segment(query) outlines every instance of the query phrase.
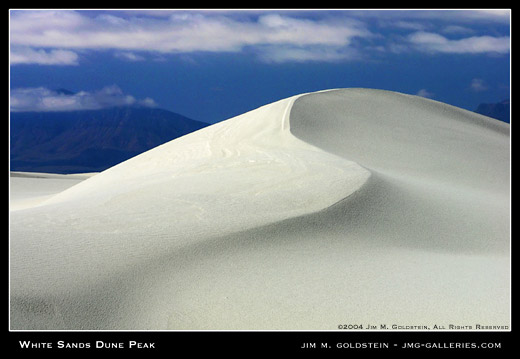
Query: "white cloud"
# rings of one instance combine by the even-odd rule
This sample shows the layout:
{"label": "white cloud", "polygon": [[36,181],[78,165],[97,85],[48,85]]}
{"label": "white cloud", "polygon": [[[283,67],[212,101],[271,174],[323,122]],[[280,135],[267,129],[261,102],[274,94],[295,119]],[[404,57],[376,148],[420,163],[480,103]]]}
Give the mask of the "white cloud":
{"label": "white cloud", "polygon": [[488,89],[487,85],[486,85],[484,80],[477,78],[476,78],[471,81],[470,88],[471,90],[476,92],[480,92],[484,91]]}
{"label": "white cloud", "polygon": [[385,16],[381,16],[381,20],[378,20],[378,25],[384,28],[394,28],[408,30],[421,31],[425,30],[431,26],[428,22],[422,21],[415,21],[412,19],[411,21],[395,19],[389,19]]}
{"label": "white cloud", "polygon": [[146,60],[145,59],[145,57],[136,54],[132,52],[116,52],[114,56],[121,59],[133,62],[142,61]]}
{"label": "white cloud", "polygon": [[258,55],[264,62],[279,63],[290,61],[293,62],[307,62],[311,61],[316,62],[336,62],[342,60],[350,60],[358,58],[360,55],[353,49],[348,50],[325,46],[309,46],[305,47],[291,46],[269,46],[258,49]]}
{"label": "white cloud", "polygon": [[[409,11],[393,10],[356,11],[242,11],[109,11],[19,10],[10,12],[10,35],[12,64],[30,63],[41,64],[78,64],[78,53],[84,50],[113,50],[116,57],[126,60],[137,61],[156,58],[165,54],[188,54],[194,52],[244,52],[256,54],[264,61],[273,62],[298,61],[337,61],[363,58],[362,54],[370,53],[371,49],[385,49],[393,54],[405,51],[419,51],[431,53],[509,53],[510,36],[487,36],[487,30],[509,24],[510,10],[501,10],[447,10]],[[454,36],[482,35],[455,39],[446,37],[440,34]],[[480,23],[479,32],[471,27]],[[153,56],[144,57],[144,52],[152,52]]]}
{"label": "white cloud", "polygon": [[431,92],[425,89],[421,89],[415,94],[418,96],[419,96],[427,98],[433,98],[434,94]]}
{"label": "white cloud", "polygon": [[172,53],[202,51],[220,51],[235,52],[251,46],[283,46],[288,47],[327,46],[333,49],[348,47],[353,38],[371,36],[362,23],[347,19],[339,20],[310,20],[269,13],[260,16],[255,20],[240,20],[227,16],[185,12],[175,13],[167,18],[133,17],[124,18],[110,14],[104,14],[93,17],[88,17],[78,12],[64,11],[16,11],[11,13],[10,41],[13,46],[70,49],[110,49],[121,50],[120,55],[128,59],[132,51],[150,51],[164,53]]}
{"label": "white cloud", "polygon": [[78,65],[78,56],[74,51],[55,49],[47,51],[43,49],[38,50],[26,47],[12,47],[10,54],[10,65],[25,64],[54,65]]}
{"label": "white cloud", "polygon": [[510,50],[510,40],[509,36],[498,37],[486,36],[476,36],[453,40],[447,38],[439,34],[428,32],[416,32],[408,36],[409,43],[417,49],[421,51],[429,52],[452,53],[474,53],[508,53]]}
{"label": "white cloud", "polygon": [[510,9],[482,9],[480,10],[473,10],[469,12],[467,16],[474,20],[482,20],[498,22],[505,23],[510,23],[511,11]]}
{"label": "white cloud", "polygon": [[136,100],[133,96],[125,94],[118,86],[112,85],[93,92],[81,91],[74,94],[67,94],[62,91],[54,91],[43,87],[33,88],[21,88],[12,90],[10,94],[10,108],[12,112],[29,111],[62,111],[85,110],[91,110],[138,104],[142,106],[151,107],[158,106],[152,98],[146,98],[142,100]]}
{"label": "white cloud", "polygon": [[158,106],[156,102],[151,98],[148,97],[144,99],[139,101],[139,104],[146,107],[156,107]]}
{"label": "white cloud", "polygon": [[351,11],[352,15],[361,18],[384,18],[395,21],[421,21],[430,20],[439,21],[447,23],[480,23],[503,24],[510,24],[511,9],[499,9],[453,10],[449,9],[447,10],[355,10]]}

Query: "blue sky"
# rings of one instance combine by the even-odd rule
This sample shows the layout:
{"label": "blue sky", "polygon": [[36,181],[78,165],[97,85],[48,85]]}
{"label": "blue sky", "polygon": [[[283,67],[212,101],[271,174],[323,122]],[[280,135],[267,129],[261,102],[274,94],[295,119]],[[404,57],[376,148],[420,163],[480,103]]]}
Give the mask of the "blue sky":
{"label": "blue sky", "polygon": [[[10,10],[10,103],[12,111],[59,111],[100,108],[125,104],[137,104],[168,109],[200,121],[215,123],[283,98],[302,93],[332,88],[357,87],[384,89],[422,96],[472,110],[482,103],[498,102],[510,98],[510,10],[478,10],[149,10],[78,11],[70,10]],[[66,95],[56,90],[63,88],[73,91],[75,95]]]}

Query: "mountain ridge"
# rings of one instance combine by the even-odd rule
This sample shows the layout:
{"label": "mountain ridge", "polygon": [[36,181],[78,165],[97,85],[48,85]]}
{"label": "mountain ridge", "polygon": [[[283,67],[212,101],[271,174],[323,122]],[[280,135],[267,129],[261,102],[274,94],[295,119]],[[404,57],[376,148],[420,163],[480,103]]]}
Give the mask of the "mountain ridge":
{"label": "mountain ridge", "polygon": [[191,119],[182,115],[167,110],[142,106],[117,106],[104,109],[51,112],[10,112],[10,159],[11,171],[66,173],[89,172],[99,172],[145,151],[181,136],[205,127],[209,124]]}
{"label": "mountain ridge", "polygon": [[483,103],[479,104],[475,112],[507,123],[510,123],[510,100],[504,100],[497,103]]}

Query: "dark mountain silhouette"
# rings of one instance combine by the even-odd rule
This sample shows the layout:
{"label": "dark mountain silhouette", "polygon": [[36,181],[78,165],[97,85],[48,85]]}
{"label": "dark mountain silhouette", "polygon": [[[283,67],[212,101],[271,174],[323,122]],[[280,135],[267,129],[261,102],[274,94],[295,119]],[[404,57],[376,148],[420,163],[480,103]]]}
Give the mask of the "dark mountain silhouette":
{"label": "dark mountain silhouette", "polygon": [[96,110],[90,110],[59,112],[10,112],[10,171],[18,171],[64,173],[97,172],[104,170],[147,150],[209,125],[163,109],[132,106],[127,106]]}
{"label": "dark mountain silhouette", "polygon": [[483,103],[478,106],[475,112],[486,116],[494,118],[507,123],[510,123],[510,100],[505,100],[499,103]]}

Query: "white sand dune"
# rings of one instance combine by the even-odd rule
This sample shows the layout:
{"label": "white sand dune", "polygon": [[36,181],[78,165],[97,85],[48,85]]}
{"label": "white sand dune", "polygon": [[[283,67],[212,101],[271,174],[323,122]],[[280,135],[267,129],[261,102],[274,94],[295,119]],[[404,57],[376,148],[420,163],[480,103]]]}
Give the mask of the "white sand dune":
{"label": "white sand dune", "polygon": [[380,90],[344,89],[293,96],[176,139],[69,187],[70,179],[54,178],[55,185],[44,187],[19,176],[11,178],[10,253],[11,329],[106,329],[197,330],[204,329],[279,330],[335,330],[339,324],[458,325],[510,325],[510,196],[509,125],[464,110],[422,98]]}
{"label": "white sand dune", "polygon": [[94,175],[96,173],[74,174],[69,174],[65,175],[33,172],[16,172],[12,171],[9,176],[14,179],[10,183],[10,211],[34,207],[41,204],[55,195],[69,188]]}

